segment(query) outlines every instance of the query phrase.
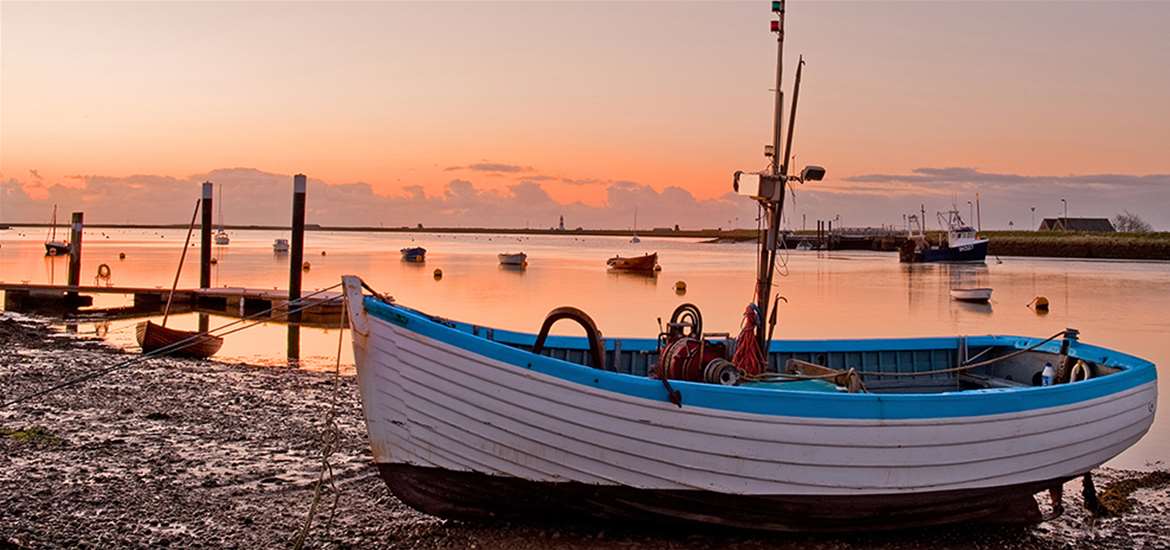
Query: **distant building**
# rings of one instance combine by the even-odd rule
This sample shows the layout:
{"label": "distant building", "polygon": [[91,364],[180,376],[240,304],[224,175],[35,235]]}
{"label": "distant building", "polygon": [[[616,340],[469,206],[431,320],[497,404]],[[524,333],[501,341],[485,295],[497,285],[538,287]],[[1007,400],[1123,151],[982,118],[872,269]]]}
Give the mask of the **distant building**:
{"label": "distant building", "polygon": [[563,215],[561,215],[559,221],[558,231],[565,231],[565,228]]}
{"label": "distant building", "polygon": [[1070,218],[1058,217],[1056,218],[1047,218],[1043,219],[1038,229],[1040,231],[1072,231],[1095,232],[1115,232],[1115,228],[1108,218]]}

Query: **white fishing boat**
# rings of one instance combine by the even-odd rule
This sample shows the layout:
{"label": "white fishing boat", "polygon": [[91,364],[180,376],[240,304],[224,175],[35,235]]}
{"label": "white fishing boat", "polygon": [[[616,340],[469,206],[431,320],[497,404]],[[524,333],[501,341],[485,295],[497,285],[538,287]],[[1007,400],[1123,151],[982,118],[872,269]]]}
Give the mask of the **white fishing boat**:
{"label": "white fishing boat", "polygon": [[502,253],[498,254],[498,260],[500,265],[511,266],[527,266],[527,255],[523,251],[518,253]]}
{"label": "white fishing boat", "polygon": [[274,240],[273,247],[273,252],[279,254],[288,253],[290,249],[289,241],[283,238],[279,238]]}
{"label": "white fishing boat", "polygon": [[[605,339],[586,313],[571,307],[554,308],[535,335],[433,316],[378,294],[363,296],[364,281],[351,274],[343,277],[360,392],[374,461],[392,492],[405,504],[437,517],[480,520],[591,519],[626,522],[712,524],[749,529],[804,531],[865,531],[979,522],[1030,523],[1043,519],[1033,495],[1082,476],[1137,442],[1151,426],[1157,403],[1156,366],[1138,357],[1081,342],[1077,330],[1067,329],[1047,338],[1001,336],[818,340],[773,340],[765,323],[773,297],[778,235],[788,181],[821,181],[826,171],[814,165],[790,176],[792,119],[783,151],[780,146],[781,109],[777,108],[771,168],[759,173],[736,172],[734,189],[760,202],[766,232],[757,267],[755,301],[748,306],[739,338],[705,332],[698,307],[681,304],[656,336]],[[582,325],[585,337],[548,336],[553,323],[568,319]],[[630,310],[653,326],[657,311]],[[1054,377],[1043,376],[1047,363],[1058,366]],[[783,28],[776,24],[781,49]]]}
{"label": "white fishing boat", "polygon": [[214,237],[215,244],[220,245],[230,245],[230,238],[224,229],[223,220],[223,208],[222,183],[219,187],[219,191],[220,195],[218,203],[219,208],[218,217],[219,222],[217,231]]}
{"label": "white fishing boat", "polygon": [[993,289],[989,288],[951,288],[950,293],[951,297],[957,301],[976,303],[988,303],[991,297]]}

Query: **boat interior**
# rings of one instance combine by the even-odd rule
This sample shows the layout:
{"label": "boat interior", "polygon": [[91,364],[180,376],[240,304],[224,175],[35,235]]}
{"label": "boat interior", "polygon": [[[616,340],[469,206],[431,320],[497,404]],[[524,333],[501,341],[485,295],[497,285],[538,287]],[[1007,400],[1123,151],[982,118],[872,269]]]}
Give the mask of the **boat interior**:
{"label": "boat interior", "polygon": [[[998,390],[1041,386],[1046,363],[1072,372],[1061,382],[1074,382],[1113,374],[1127,368],[1115,354],[1094,346],[1071,346],[1067,358],[1061,354],[1062,336],[1048,339],[1013,336],[972,336],[889,339],[824,340],[774,340],[770,346],[765,369],[770,373],[809,373],[799,367],[812,367],[814,375],[828,369],[839,372],[855,371],[861,383],[851,388],[847,378],[826,377],[821,379],[794,378],[787,380],[741,381],[736,385],[808,391],[891,393],[935,393],[978,390]],[[596,367],[598,362],[604,370],[641,377],[653,375],[659,361],[662,338],[601,338],[595,328],[586,330],[586,337],[548,335],[548,326],[557,320],[553,311],[539,334],[516,332],[430,317],[448,326],[484,339],[580,365]],[[734,352],[736,339],[727,333],[705,333],[703,340],[707,346],[723,346],[729,360]],[[591,349],[594,338],[601,353],[596,353]],[[1085,350],[1095,350],[1092,358]]]}

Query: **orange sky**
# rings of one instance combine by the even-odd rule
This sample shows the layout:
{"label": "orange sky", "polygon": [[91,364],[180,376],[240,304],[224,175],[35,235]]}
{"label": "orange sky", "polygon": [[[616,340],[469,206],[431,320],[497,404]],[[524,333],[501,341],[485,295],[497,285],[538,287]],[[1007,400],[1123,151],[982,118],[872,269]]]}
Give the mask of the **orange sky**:
{"label": "orange sky", "polygon": [[[659,190],[674,184],[705,200],[727,192],[733,170],[762,168],[761,146],[770,139],[774,37],[767,31],[769,3],[308,3],[153,3],[0,3],[0,177],[18,180],[36,197],[38,184],[74,185],[71,174],[123,177],[138,174],[184,177],[222,168],[249,167],[276,173],[304,172],[329,183],[366,182],[378,193],[397,196],[409,184],[439,195],[453,178],[470,179],[480,189],[501,189],[533,176],[559,202],[605,203],[607,183],[632,180]],[[974,167],[986,172],[1033,175],[1170,173],[1170,72],[1164,69],[1170,54],[1170,4],[790,2],[788,78],[800,52],[808,59],[797,127],[797,161],[827,165],[830,177],[820,188],[847,192],[846,177],[870,174],[904,174],[921,167]],[[487,162],[524,168],[500,174],[447,168]],[[557,178],[598,182],[576,186]]]}

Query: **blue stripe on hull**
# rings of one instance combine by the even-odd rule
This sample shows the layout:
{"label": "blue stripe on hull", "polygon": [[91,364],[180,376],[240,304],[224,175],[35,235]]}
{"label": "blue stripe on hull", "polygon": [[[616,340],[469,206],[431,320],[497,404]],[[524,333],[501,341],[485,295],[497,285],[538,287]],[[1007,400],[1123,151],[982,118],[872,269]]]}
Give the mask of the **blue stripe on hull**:
{"label": "blue stripe on hull", "polygon": [[[1096,346],[1076,344],[1070,354],[1123,369],[1116,373],[1082,382],[1044,387],[975,390],[925,394],[824,393],[775,388],[737,387],[675,381],[671,384],[683,394],[683,406],[768,415],[834,419],[898,420],[968,417],[1017,413],[1070,405],[1136,388],[1157,380],[1154,365],[1142,359]],[[525,351],[505,344],[525,344],[532,335],[492,329],[492,340],[472,334],[470,325],[438,322],[423,314],[400,306],[388,305],[367,296],[364,302],[366,311],[372,316],[421,335],[481,356],[578,384],[633,397],[665,402],[668,396],[659,380],[600,370]],[[918,349],[956,348],[956,338],[922,338],[918,339],[892,339],[772,342],[772,351]],[[970,346],[1004,345],[1022,348],[1036,343],[1040,339],[1012,336],[968,337]],[[622,339],[622,348],[641,347],[653,349],[654,339]],[[552,337],[549,345],[581,344],[582,338]],[[1040,350],[1056,352],[1060,342],[1050,342]],[[476,331],[486,333],[489,329],[476,327]]]}

